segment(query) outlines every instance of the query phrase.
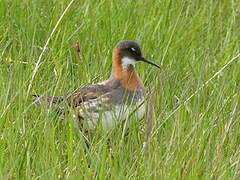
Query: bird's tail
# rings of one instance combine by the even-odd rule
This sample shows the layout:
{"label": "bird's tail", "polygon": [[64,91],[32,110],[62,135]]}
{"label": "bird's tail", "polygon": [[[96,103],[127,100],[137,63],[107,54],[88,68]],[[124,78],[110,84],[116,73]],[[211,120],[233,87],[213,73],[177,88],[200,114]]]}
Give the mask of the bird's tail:
{"label": "bird's tail", "polygon": [[56,106],[60,104],[64,99],[62,96],[54,96],[38,95],[33,95],[33,103],[37,105],[53,106]]}

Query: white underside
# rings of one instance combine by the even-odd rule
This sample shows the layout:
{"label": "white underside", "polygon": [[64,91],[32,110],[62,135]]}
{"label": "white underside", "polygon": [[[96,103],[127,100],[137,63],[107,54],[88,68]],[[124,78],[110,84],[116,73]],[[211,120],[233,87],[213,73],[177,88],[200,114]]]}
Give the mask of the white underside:
{"label": "white underside", "polygon": [[[141,119],[144,116],[145,112],[145,105],[143,104],[139,107],[140,102],[138,105],[132,106],[125,106],[127,105],[121,106],[117,106],[111,111],[107,111],[100,113],[86,113],[83,115],[85,123],[84,126],[86,126],[90,129],[93,130],[98,126],[100,126],[106,131],[110,130],[114,128],[120,123],[125,120],[133,116],[134,118],[134,115],[137,119]],[[136,112],[133,111],[136,110]],[[137,107],[137,111],[136,109]]]}

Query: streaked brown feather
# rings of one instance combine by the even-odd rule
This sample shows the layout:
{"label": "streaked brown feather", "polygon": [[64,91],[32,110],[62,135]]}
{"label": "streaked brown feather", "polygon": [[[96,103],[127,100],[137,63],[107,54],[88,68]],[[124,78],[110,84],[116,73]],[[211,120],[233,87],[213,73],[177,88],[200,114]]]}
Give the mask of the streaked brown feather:
{"label": "streaked brown feather", "polygon": [[116,88],[119,87],[119,82],[112,81],[114,80],[109,79],[109,80],[103,83],[86,86],[81,87],[72,92],[67,94],[63,96],[54,96],[38,95],[34,95],[33,94],[34,98],[33,102],[38,105],[42,105],[42,104],[50,106],[51,105],[58,105],[64,101],[65,102],[70,106],[73,107],[79,106],[80,104],[89,100],[95,99],[102,95],[106,94],[106,93],[110,92]]}
{"label": "streaked brown feather", "polygon": [[73,92],[66,95],[66,100],[71,106],[75,107],[81,104],[81,103],[89,100],[98,98],[98,97],[111,91],[112,89],[112,88],[105,85],[95,84],[96,85],[85,86],[78,89]]}

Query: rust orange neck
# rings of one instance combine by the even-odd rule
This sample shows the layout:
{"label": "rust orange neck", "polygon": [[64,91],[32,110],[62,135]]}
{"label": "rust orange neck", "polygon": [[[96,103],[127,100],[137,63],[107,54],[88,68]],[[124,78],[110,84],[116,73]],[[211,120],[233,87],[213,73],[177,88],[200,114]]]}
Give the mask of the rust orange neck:
{"label": "rust orange neck", "polygon": [[144,87],[142,80],[141,80],[137,74],[133,65],[129,65],[126,69],[123,69],[120,55],[119,54],[119,49],[114,49],[113,53],[112,62],[112,71],[113,75],[116,79],[120,80],[124,88],[128,89],[129,91],[133,91]]}

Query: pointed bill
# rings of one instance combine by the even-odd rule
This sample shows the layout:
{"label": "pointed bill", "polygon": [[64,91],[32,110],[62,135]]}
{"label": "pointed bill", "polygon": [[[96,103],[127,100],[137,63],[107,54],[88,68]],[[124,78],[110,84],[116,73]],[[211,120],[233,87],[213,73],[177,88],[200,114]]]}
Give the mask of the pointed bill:
{"label": "pointed bill", "polygon": [[160,66],[154,63],[149,60],[148,60],[143,57],[139,60],[145,62],[154,66],[160,68]]}

